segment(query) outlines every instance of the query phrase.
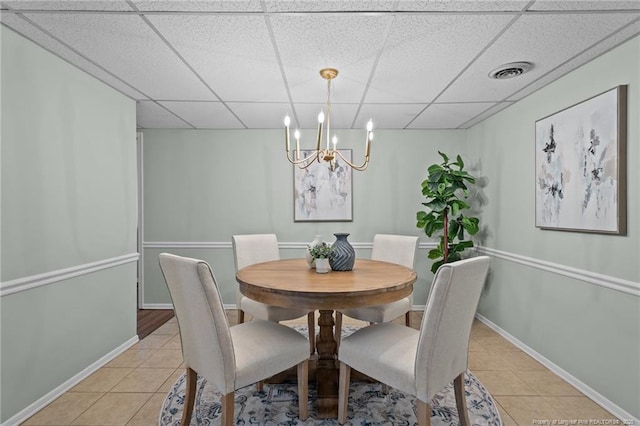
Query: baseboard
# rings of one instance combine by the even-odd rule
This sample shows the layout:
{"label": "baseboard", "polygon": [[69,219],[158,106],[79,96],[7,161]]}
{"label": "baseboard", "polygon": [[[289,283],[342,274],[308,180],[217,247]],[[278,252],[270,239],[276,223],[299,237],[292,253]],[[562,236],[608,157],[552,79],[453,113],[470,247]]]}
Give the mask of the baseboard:
{"label": "baseboard", "polygon": [[[156,309],[160,310],[173,309],[173,304],[167,303],[169,304],[145,304],[140,308],[143,309]],[[225,304],[223,305],[224,309],[237,309],[237,305],[235,304]]]}
{"label": "baseboard", "polygon": [[102,367],[139,341],[137,334],[93,363],[37,400],[1,424],[1,426],[17,426],[32,416],[73,387],[93,373]]}
{"label": "baseboard", "polygon": [[512,335],[482,315],[476,312],[476,318],[483,323],[523,351],[557,375],[572,385],[596,403],[626,424],[640,424],[640,419],[636,418],[628,412],[617,405],[580,380],[516,338]]}
{"label": "baseboard", "polygon": [[142,309],[151,309],[164,310],[173,309],[173,304],[169,303],[155,303],[157,304],[151,303],[145,303],[139,308]]}

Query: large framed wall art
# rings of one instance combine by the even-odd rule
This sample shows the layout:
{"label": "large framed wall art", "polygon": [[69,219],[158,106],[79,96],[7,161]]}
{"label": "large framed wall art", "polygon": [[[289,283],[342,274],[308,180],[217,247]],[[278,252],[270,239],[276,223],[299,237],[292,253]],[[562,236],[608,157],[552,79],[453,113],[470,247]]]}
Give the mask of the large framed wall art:
{"label": "large framed wall art", "polygon": [[626,234],[626,169],[627,85],[621,85],[535,122],[536,227],[544,229],[613,234]]}
{"label": "large framed wall art", "polygon": [[[294,165],[294,222],[321,221],[353,221],[352,182],[352,169],[341,160],[338,155],[334,170],[330,169],[328,161],[315,161],[305,170]],[[301,159],[316,154],[311,150],[300,150]],[[339,150],[351,162],[351,150]]]}

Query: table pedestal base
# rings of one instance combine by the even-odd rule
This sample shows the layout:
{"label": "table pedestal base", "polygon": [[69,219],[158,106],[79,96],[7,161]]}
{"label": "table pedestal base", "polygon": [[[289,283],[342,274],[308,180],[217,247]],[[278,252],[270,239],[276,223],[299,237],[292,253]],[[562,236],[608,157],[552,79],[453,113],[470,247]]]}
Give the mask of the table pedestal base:
{"label": "table pedestal base", "polygon": [[320,315],[318,321],[320,331],[316,341],[316,346],[318,354],[318,359],[316,365],[317,399],[318,413],[318,418],[337,418],[339,372],[337,358],[337,346],[334,336],[334,329],[333,310],[319,310]]}

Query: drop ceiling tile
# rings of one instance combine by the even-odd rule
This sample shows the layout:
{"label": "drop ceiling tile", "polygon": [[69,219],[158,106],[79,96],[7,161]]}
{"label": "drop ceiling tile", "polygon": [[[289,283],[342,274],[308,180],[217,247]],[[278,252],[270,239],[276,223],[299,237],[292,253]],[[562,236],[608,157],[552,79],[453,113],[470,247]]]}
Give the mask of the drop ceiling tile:
{"label": "drop ceiling tile", "polygon": [[561,10],[563,11],[572,10],[576,11],[581,10],[615,10],[636,9],[640,9],[640,3],[636,0],[625,1],[611,0],[593,0],[589,1],[579,0],[580,1],[572,0],[561,0],[537,0],[528,10]]}
{"label": "drop ceiling tile", "polygon": [[367,122],[371,119],[374,125],[374,129],[402,129],[410,122],[425,108],[427,104],[363,104],[361,109],[355,122],[354,128],[365,128]]}
{"label": "drop ceiling tile", "polygon": [[267,12],[307,12],[330,11],[342,12],[351,11],[356,11],[360,12],[367,11],[388,11],[393,10],[394,0],[379,0],[357,1],[353,0],[349,1],[329,1],[307,0],[298,0],[294,1],[288,0],[265,0],[265,4]]}
{"label": "drop ceiling tile", "polygon": [[186,122],[155,102],[149,101],[140,101],[136,103],[137,127],[140,128],[194,128],[190,124]]}
{"label": "drop ceiling tile", "polygon": [[292,98],[294,102],[326,102],[326,83],[318,74],[320,69],[328,67],[338,68],[339,74],[332,84],[332,101],[340,103],[360,102],[362,98],[376,57],[382,46],[389,23],[393,18],[389,16],[312,14],[308,15],[275,15],[270,18],[277,47],[280,55]]}
{"label": "drop ceiling tile", "polygon": [[398,5],[398,10],[421,11],[436,11],[440,12],[449,11],[520,11],[528,4],[530,0],[485,1],[453,0],[423,0],[421,1],[400,1]]}
{"label": "drop ceiling tile", "polygon": [[[315,129],[318,125],[317,117],[321,110],[326,112],[326,104],[315,104],[311,103],[309,104],[295,104],[295,109],[299,123],[295,123],[294,116],[290,111],[285,112],[292,118],[292,128],[298,127],[302,129]],[[357,104],[333,104],[331,107],[331,129],[350,129],[356,114],[358,106]],[[279,121],[280,126],[283,123],[282,116]],[[326,127],[326,119],[325,121],[325,129]]]}
{"label": "drop ceiling tile", "polygon": [[449,104],[432,104],[406,128],[413,129],[453,129],[458,128],[466,122],[490,108],[495,104],[492,103],[453,103]]}
{"label": "drop ceiling tile", "polygon": [[477,115],[466,122],[461,124],[459,127],[462,128],[467,129],[483,121],[497,113],[502,110],[512,105],[515,102],[499,102],[485,111]]}
{"label": "drop ceiling tile", "polygon": [[133,10],[127,2],[122,0],[110,0],[90,1],[68,0],[64,1],[50,0],[42,0],[38,1],[32,0],[6,0],[2,2],[15,10],[49,10],[92,11],[131,11]]}
{"label": "drop ceiling tile", "polygon": [[6,13],[0,14],[0,21],[8,27],[47,50],[73,65],[102,81],[116,90],[135,100],[148,99],[148,98],[127,84],[97,66],[64,45],[58,42],[42,31],[35,26],[29,23],[16,14]]}
{"label": "drop ceiling tile", "polygon": [[192,11],[215,12],[261,12],[260,0],[212,0],[190,1],[162,0],[134,0],[133,2],[141,11]]}
{"label": "drop ceiling tile", "polygon": [[180,53],[223,101],[236,102],[287,102],[288,98],[274,50],[271,44],[264,18],[253,16],[213,16],[173,15],[171,16],[149,16],[149,20]]}
{"label": "drop ceiling tile", "polygon": [[232,113],[225,105],[220,102],[186,102],[162,101],[158,103],[196,128],[213,129],[213,128],[224,129],[229,129],[246,128]]}
{"label": "drop ceiling tile", "polygon": [[[559,65],[636,18],[635,14],[588,14],[526,15],[520,18],[475,62],[438,98],[437,102],[486,101],[499,101],[507,99],[512,93],[540,78]],[[534,63],[534,69],[516,78],[501,80],[490,79],[487,74],[504,63],[527,61]],[[567,36],[569,30],[571,37]]]}
{"label": "drop ceiling tile", "polygon": [[431,102],[497,34],[513,17],[506,15],[421,15],[417,16],[398,16],[395,20],[366,97],[364,102],[397,103],[402,102],[425,103]]}
{"label": "drop ceiling tile", "polygon": [[538,90],[582,65],[603,54],[631,38],[640,34],[640,21],[637,21],[610,37],[602,41],[592,48],[561,65],[517,92],[510,95],[508,100],[519,100]]}
{"label": "drop ceiling tile", "polygon": [[79,14],[40,14],[24,14],[30,19],[50,33],[72,47],[85,57],[101,66],[137,89],[145,95],[151,98],[167,100],[216,100],[214,96],[152,30],[140,17],[133,15],[83,13]]}
{"label": "drop ceiling tile", "polygon": [[257,129],[263,129],[284,128],[283,119],[287,114],[291,116],[290,103],[247,103],[229,102],[228,106],[248,128]]}

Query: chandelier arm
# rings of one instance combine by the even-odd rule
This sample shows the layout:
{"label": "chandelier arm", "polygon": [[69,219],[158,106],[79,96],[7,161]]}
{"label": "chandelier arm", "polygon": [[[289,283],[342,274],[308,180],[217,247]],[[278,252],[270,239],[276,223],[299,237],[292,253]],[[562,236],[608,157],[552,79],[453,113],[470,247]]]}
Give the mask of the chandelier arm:
{"label": "chandelier arm", "polygon": [[366,156],[362,165],[358,166],[348,160],[343,156],[339,150],[335,150],[334,153],[335,151],[339,157],[348,165],[352,168],[358,171],[362,171],[366,169],[368,165],[369,161],[369,156]]}
{"label": "chandelier arm", "polygon": [[[304,169],[308,168],[310,164],[311,164],[320,156],[320,152],[316,151],[312,156],[297,160],[291,157],[291,152],[287,150],[287,158],[289,162],[303,169]],[[300,164],[305,164],[304,167],[301,167]]]}

